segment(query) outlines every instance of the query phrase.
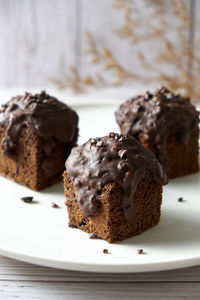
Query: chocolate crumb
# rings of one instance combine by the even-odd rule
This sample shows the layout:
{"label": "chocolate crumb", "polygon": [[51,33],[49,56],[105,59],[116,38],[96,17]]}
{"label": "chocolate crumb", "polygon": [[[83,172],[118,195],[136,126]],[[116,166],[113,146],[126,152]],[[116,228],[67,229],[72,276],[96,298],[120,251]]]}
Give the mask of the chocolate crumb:
{"label": "chocolate crumb", "polygon": [[108,249],[103,249],[103,253],[105,254],[109,254]]}
{"label": "chocolate crumb", "polygon": [[96,145],[98,147],[102,147],[103,146],[103,142],[102,141],[98,141]]}
{"label": "chocolate crumb", "polygon": [[59,205],[54,202],[52,202],[51,205],[53,208],[59,208]]}
{"label": "chocolate crumb", "polygon": [[31,203],[33,201],[33,197],[28,196],[26,197],[22,197],[21,200],[26,203]]}
{"label": "chocolate crumb", "polygon": [[148,100],[152,98],[154,96],[148,91],[145,93],[144,100]]}
{"label": "chocolate crumb", "polygon": [[94,139],[90,139],[91,143],[92,144],[96,144],[96,140]]}
{"label": "chocolate crumb", "polygon": [[114,132],[110,132],[109,135],[109,137],[114,138],[115,134]]}
{"label": "chocolate crumb", "polygon": [[98,239],[98,236],[94,233],[89,233],[89,239]]}
{"label": "chocolate crumb", "polygon": [[77,228],[77,226],[73,224],[69,223],[68,226],[68,227],[73,228]]}
{"label": "chocolate crumb", "polygon": [[143,249],[138,249],[137,252],[137,254],[144,254],[144,253]]}
{"label": "chocolate crumb", "polygon": [[179,197],[178,200],[178,202],[183,202],[183,197]]}

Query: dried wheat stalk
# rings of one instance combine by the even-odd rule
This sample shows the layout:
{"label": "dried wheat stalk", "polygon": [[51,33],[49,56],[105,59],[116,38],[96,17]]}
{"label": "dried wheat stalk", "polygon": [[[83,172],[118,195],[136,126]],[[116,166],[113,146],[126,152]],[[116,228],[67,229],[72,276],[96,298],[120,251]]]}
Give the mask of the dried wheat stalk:
{"label": "dried wheat stalk", "polygon": [[[157,20],[159,24],[158,30],[151,22],[148,22],[148,28],[143,27],[145,34],[138,33],[138,27],[134,24],[146,24],[135,6],[136,1],[122,0],[114,0],[114,7],[122,11],[124,18],[124,22],[117,32],[120,38],[127,39],[137,45],[140,41],[157,39],[163,47],[163,50],[159,53],[153,62],[148,62],[144,55],[141,51],[137,52],[138,58],[141,63],[141,67],[146,70],[153,72],[156,76],[156,81],[169,87],[174,90],[180,90],[186,94],[190,95],[194,100],[200,98],[199,84],[200,68],[199,43],[196,41],[192,47],[186,47],[188,44],[188,37],[189,31],[194,24],[191,19],[188,7],[189,2],[185,0],[169,1],[162,1],[145,0],[146,4],[152,6],[156,3],[155,10],[148,15],[149,20]],[[170,39],[166,34],[173,30],[175,34],[176,41]],[[169,75],[162,66],[167,66],[173,68],[173,72]],[[192,71],[189,67],[192,61],[193,69]],[[175,21],[171,22],[171,17]],[[168,15],[170,15],[170,23],[169,20]],[[149,82],[151,82],[151,78],[149,78]]]}
{"label": "dried wheat stalk", "polygon": [[[123,22],[121,26],[115,29],[115,33],[117,34],[121,41],[128,40],[133,50],[141,65],[141,69],[148,71],[146,76],[141,76],[137,73],[129,70],[122,63],[118,61],[115,54],[109,48],[100,48],[95,40],[90,33],[86,34],[86,47],[84,54],[89,55],[91,65],[99,65],[102,75],[95,73],[81,77],[73,66],[66,75],[63,70],[62,75],[63,80],[55,81],[61,86],[70,86],[74,91],[79,92],[85,90],[88,86],[99,87],[110,85],[121,85],[127,82],[143,82],[147,83],[156,82],[163,84],[174,90],[180,90],[186,94],[188,94],[194,99],[200,98],[199,82],[200,74],[200,52],[198,39],[194,42],[193,47],[188,47],[188,41],[189,31],[194,24],[191,19],[188,7],[188,0],[170,0],[166,1],[162,0],[140,0],[140,5],[142,1],[143,11],[138,5],[138,1],[134,0],[114,0],[112,8],[120,10],[123,16]],[[162,51],[158,52],[154,60],[149,61],[146,57],[144,52],[138,50],[138,46],[141,42],[145,42],[148,46],[149,41],[161,44]],[[167,72],[165,66],[170,67],[174,72]],[[172,31],[175,38],[169,37]],[[148,11],[143,13],[145,5]],[[111,80],[108,80],[108,73]],[[192,65],[192,72],[190,67]]]}

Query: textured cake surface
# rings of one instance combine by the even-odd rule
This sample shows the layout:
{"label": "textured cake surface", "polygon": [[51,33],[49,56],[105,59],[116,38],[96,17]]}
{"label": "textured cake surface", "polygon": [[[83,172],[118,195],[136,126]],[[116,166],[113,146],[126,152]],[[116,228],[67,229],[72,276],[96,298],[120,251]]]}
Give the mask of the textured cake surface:
{"label": "textured cake surface", "polygon": [[81,146],[73,148],[71,153],[66,162],[66,172],[73,183],[75,194],[78,204],[86,217],[92,217],[98,209],[102,190],[105,185],[111,182],[115,182],[121,189],[121,201],[124,217],[128,222],[132,219],[134,207],[133,201],[134,195],[140,182],[145,176],[146,169],[150,170],[155,181],[160,186],[161,186],[167,183],[167,178],[160,164],[151,151],[142,147],[138,141],[132,137],[127,135],[119,135],[115,133],[110,133],[109,135],[101,138],[91,139]]}
{"label": "textured cake surface", "polygon": [[162,87],[155,92],[154,94],[147,92],[143,95],[139,95],[127,101],[119,107],[115,114],[117,122],[119,125],[123,134],[129,134],[133,136],[138,140],[142,139],[143,145],[148,147],[153,150],[159,160],[165,169],[170,169],[170,163],[168,149],[169,135],[173,134],[176,137],[177,143],[184,145],[188,144],[190,139],[190,135],[193,130],[198,127],[199,119],[199,114],[194,105],[192,105],[188,97],[183,97],[178,94],[174,94],[164,87]]}
{"label": "textured cake surface", "polygon": [[122,190],[120,186],[113,182],[107,184],[102,188],[99,203],[99,207],[93,217],[86,217],[80,207],[76,198],[73,183],[65,171],[64,173],[64,188],[66,200],[66,205],[68,210],[69,226],[73,228],[77,228],[88,233],[92,234],[92,236],[103,239],[110,243],[123,240],[134,236],[140,234],[158,224],[161,212],[162,192],[162,187],[154,181],[152,174],[147,170],[144,177],[139,183],[133,199],[134,203],[134,208],[132,217],[130,221],[125,220],[121,202]]}

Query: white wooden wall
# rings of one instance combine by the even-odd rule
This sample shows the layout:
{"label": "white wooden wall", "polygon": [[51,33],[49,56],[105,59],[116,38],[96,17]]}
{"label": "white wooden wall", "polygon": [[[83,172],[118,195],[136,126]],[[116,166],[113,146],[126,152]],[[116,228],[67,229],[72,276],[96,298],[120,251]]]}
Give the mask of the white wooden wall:
{"label": "white wooden wall", "polygon": [[[59,79],[60,73],[60,57],[64,57],[66,66],[74,65],[84,74],[92,72],[89,62],[89,58],[82,53],[85,46],[84,36],[86,31],[90,31],[95,37],[100,45],[114,49],[117,57],[124,65],[130,68],[138,68],[131,49],[125,42],[121,43],[112,30],[122,22],[122,16],[120,12],[112,9],[113,0],[0,0],[0,87],[19,86],[47,86],[51,84],[50,78],[54,77]],[[196,0],[199,8],[200,1]]]}

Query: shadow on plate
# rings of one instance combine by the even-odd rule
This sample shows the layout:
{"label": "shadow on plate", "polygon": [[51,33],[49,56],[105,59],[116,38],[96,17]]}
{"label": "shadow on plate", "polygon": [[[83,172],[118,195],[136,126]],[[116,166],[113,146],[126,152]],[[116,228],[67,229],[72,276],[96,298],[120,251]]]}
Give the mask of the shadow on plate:
{"label": "shadow on plate", "polygon": [[195,173],[190,175],[180,177],[173,179],[170,180],[170,185],[177,185],[194,184],[196,186],[198,184],[200,184],[200,172]]}
{"label": "shadow on plate", "polygon": [[153,244],[156,245],[166,245],[169,247],[171,243],[171,245],[178,244],[179,246],[182,244],[186,245],[187,244],[200,244],[200,215],[198,219],[196,214],[195,217],[191,216],[187,216],[187,220],[185,215],[179,216],[181,215],[176,215],[171,213],[171,211],[167,211],[162,217],[159,224],[153,228],[147,231],[142,234],[126,240],[119,244],[126,245],[131,245],[140,243],[143,245]]}
{"label": "shadow on plate", "polygon": [[62,182],[55,184],[41,191],[40,192],[40,193],[49,194],[57,194],[64,195],[64,191],[63,182]]}

